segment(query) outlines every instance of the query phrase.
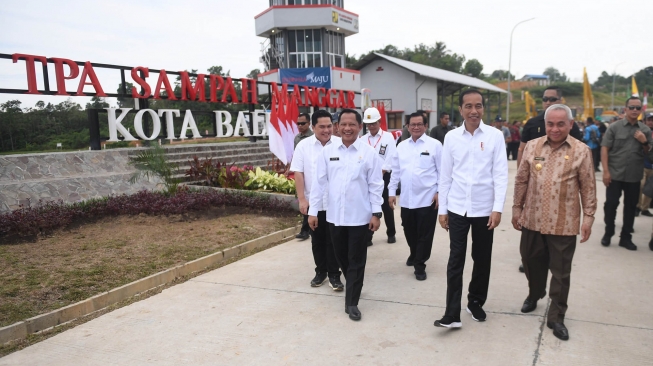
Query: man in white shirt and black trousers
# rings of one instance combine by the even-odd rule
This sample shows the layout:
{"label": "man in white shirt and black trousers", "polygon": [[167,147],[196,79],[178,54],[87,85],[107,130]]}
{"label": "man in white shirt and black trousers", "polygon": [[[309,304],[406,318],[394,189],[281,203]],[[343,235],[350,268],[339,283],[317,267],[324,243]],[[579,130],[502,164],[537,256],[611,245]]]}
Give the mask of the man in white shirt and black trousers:
{"label": "man in white shirt and black trousers", "polygon": [[437,140],[430,137],[426,134],[427,128],[426,121],[423,115],[419,113],[410,114],[408,127],[411,137],[398,145],[396,154],[392,156],[390,165],[393,173],[389,185],[389,203],[392,210],[396,204],[396,190],[400,181],[402,186],[401,203],[401,216],[404,233],[410,249],[410,254],[405,265],[414,266],[416,279],[422,281],[427,278],[425,262],[430,258],[438,211],[438,182],[442,152],[442,144]]}
{"label": "man in white shirt and black trousers", "polygon": [[[300,211],[304,215],[308,215],[308,211],[311,194],[311,186],[316,174],[317,160],[325,146],[342,141],[337,137],[331,135],[333,126],[330,113],[324,110],[316,110],[311,118],[314,134],[300,141],[296,147],[290,169],[295,173],[295,182]],[[340,270],[335,256],[332,242],[326,221],[326,207],[317,207],[318,227],[310,232],[312,245],[312,251],[316,267],[315,269],[316,275],[310,283],[312,287],[320,287],[328,277],[331,288],[335,291],[341,291],[345,288],[340,279]]]}
{"label": "man in white shirt and black trousers", "polygon": [[[375,149],[379,157],[383,160],[383,164],[382,168],[384,184],[382,210],[386,227],[387,243],[396,243],[396,232],[393,212],[388,202],[388,185],[390,181],[391,173],[389,166],[390,159],[396,153],[396,143],[391,133],[381,130],[379,122],[381,118],[380,113],[377,108],[372,107],[365,110],[363,114],[363,122],[369,131],[368,133],[361,137],[363,141]],[[371,236],[367,246],[373,245]]]}
{"label": "man in white shirt and black trousers", "polygon": [[[377,231],[380,225],[383,184],[381,160],[375,150],[357,137],[362,127],[362,119],[359,113],[350,109],[343,109],[339,115],[339,129],[341,133],[341,142],[335,142],[325,147],[317,162],[317,174],[311,188],[309,215],[309,226],[315,231],[321,224],[317,218],[318,207],[326,207],[326,216],[336,257],[346,279],[345,311],[351,320],[361,320],[361,313],[357,307],[362,289],[367,253],[367,242],[371,231]],[[324,202],[324,191],[328,191],[328,200]]]}
{"label": "man in white shirt and black trousers", "polygon": [[450,232],[450,254],[447,269],[447,303],[444,317],[433,324],[438,327],[457,328],[462,326],[460,317],[463,286],[463,273],[466,254],[468,234],[471,226],[472,238],[472,258],[474,262],[472,276],[469,286],[467,310],[475,321],[485,321],[486,313],[482,308],[487,298],[490,274],[493,237],[493,230],[499,225],[505,200],[508,180],[508,169],[504,138],[502,132],[483,123],[482,118],[484,108],[482,95],[478,90],[468,89],[459,95],[459,110],[463,118],[463,126],[447,133],[443,149],[439,185],[440,213],[439,220],[442,227]]}

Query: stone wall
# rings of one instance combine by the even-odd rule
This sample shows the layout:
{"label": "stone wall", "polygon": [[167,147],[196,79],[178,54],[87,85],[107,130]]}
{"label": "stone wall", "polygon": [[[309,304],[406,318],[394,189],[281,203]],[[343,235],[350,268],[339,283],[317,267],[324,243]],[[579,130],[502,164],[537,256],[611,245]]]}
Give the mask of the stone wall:
{"label": "stone wall", "polygon": [[[139,153],[140,149],[114,149],[110,150],[28,154],[0,156],[0,212],[6,212],[17,208],[21,205],[35,204],[40,200],[48,201],[60,199],[70,203],[115,194],[130,194],[145,189],[157,189],[157,182],[144,180],[132,185],[128,182],[135,169],[128,165],[129,157]],[[267,142],[246,143],[225,143],[166,146],[167,153],[171,161],[177,162],[180,166],[180,177],[185,170],[187,163],[193,156],[208,157],[229,163],[250,164],[257,166],[264,166],[271,156]]]}

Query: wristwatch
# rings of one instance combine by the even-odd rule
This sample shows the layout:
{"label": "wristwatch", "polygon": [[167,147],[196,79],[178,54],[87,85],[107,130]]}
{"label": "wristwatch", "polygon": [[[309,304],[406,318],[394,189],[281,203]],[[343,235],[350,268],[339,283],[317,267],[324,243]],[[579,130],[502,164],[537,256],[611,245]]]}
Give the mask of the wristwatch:
{"label": "wristwatch", "polygon": [[381,217],[382,219],[382,212],[376,212],[378,213],[373,213],[373,217],[374,216],[380,219]]}

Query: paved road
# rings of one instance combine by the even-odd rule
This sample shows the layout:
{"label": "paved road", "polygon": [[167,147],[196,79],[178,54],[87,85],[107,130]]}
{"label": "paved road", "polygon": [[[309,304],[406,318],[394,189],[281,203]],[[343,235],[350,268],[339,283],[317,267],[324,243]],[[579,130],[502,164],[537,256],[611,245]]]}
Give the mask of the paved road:
{"label": "paved road", "polygon": [[[396,244],[383,243],[381,234],[368,252],[368,263],[360,308],[364,318],[359,322],[350,321],[344,311],[342,294],[334,293],[329,287],[311,288],[308,284],[314,273],[309,241],[292,241],[226,266],[164,291],[160,294],[115,311],[1,359],[0,365],[330,365],[337,364],[392,365],[653,365],[653,254],[647,246],[653,223],[653,217],[636,218],[634,242],[640,246],[638,252],[629,252],[615,244],[606,249],[599,244],[602,233],[602,209],[598,214],[590,242],[578,245],[572,273],[572,284],[566,323],[572,339],[560,342],[543,323],[548,302],[541,300],[535,313],[523,314],[519,311],[527,292],[526,278],[517,269],[520,262],[518,250],[519,234],[509,225],[512,190],[510,186],[503,222],[496,231],[489,297],[485,307],[489,319],[483,323],[474,322],[468,314],[462,313],[463,328],[459,330],[436,329],[432,323],[444,313],[448,239],[441,227],[437,229],[432,258],[427,264],[428,280],[417,282],[410,268],[404,265],[409,250],[401,233]],[[599,184],[599,201],[602,207],[604,188]],[[471,270],[469,265],[465,272],[465,283],[469,281]],[[511,177],[514,173],[515,163],[510,161]]]}

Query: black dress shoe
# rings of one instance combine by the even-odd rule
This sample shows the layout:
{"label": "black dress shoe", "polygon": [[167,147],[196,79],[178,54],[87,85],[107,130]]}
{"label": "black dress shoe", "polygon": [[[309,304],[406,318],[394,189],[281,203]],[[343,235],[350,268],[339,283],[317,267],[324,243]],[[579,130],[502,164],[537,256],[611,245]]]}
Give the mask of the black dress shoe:
{"label": "black dress shoe", "polygon": [[522,307],[521,310],[522,313],[529,313],[533,311],[537,308],[537,301],[533,301],[531,300],[527,297],[524,302]]}
{"label": "black dress shoe", "polygon": [[361,314],[357,306],[350,306],[346,309],[346,313],[349,314],[349,318],[353,320],[357,321],[361,319]]}
{"label": "black dress shoe", "polygon": [[555,336],[560,339],[565,341],[569,339],[569,334],[568,330],[564,324],[563,323],[555,322],[556,323],[551,322],[547,322],[548,329],[549,328],[553,330],[554,337]]}
{"label": "black dress shoe", "polygon": [[414,263],[409,257],[406,262],[406,266],[412,266],[410,267],[414,266]]}
{"label": "black dress shoe", "polygon": [[653,237],[649,242],[649,249],[653,251]]}
{"label": "black dress shoe", "polygon": [[601,244],[606,247],[610,245],[611,236],[610,236],[606,234],[602,237],[601,242]]}
{"label": "black dress shoe", "polygon": [[519,272],[524,273],[525,273],[525,270],[523,265],[522,263],[519,267]]}
{"label": "black dress shoe", "polygon": [[637,250],[637,246],[629,240],[630,241],[624,241],[619,243],[619,246],[623,247],[629,250],[633,251]]}
{"label": "black dress shoe", "polygon": [[305,240],[309,238],[310,237],[309,232],[305,231],[301,231],[300,233],[296,235],[296,238],[301,240]]}
{"label": "black dress shoe", "polygon": [[367,245],[368,247],[373,245],[373,243],[371,240],[367,242]]}
{"label": "black dress shoe", "polygon": [[415,276],[418,281],[423,281],[427,279],[427,277],[426,273],[415,273]]}
{"label": "black dress shoe", "polygon": [[396,243],[396,238],[393,234],[393,236],[389,236],[387,242],[391,244],[394,243]]}
{"label": "black dress shoe", "polygon": [[641,216],[640,215],[641,210],[639,208],[637,209],[636,209],[635,213],[635,217]]}
{"label": "black dress shoe", "polygon": [[653,214],[648,210],[643,210],[641,213],[642,216],[653,217]]}

